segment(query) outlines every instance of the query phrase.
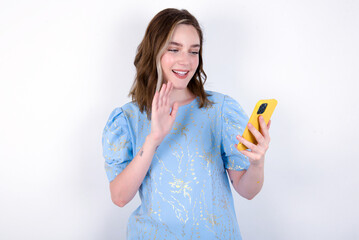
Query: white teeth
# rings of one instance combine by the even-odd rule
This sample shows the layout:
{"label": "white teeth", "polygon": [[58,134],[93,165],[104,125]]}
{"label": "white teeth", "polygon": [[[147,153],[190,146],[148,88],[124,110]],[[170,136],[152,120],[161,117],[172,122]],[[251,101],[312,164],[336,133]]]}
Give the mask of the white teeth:
{"label": "white teeth", "polygon": [[174,70],[172,71],[180,75],[184,75],[188,73],[189,72],[176,71]]}

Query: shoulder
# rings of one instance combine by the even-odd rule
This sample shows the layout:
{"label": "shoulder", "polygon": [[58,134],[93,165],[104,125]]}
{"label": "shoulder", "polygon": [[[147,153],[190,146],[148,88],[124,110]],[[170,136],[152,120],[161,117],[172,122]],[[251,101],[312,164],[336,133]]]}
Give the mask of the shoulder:
{"label": "shoulder", "polygon": [[137,116],[141,113],[138,106],[135,102],[129,102],[119,107],[114,108],[114,109],[110,115],[110,117],[109,118],[114,120],[121,117],[127,119],[135,117],[133,116]]}
{"label": "shoulder", "polygon": [[207,91],[205,92],[212,96],[207,97],[210,100],[214,103],[215,108],[221,113],[222,117],[229,118],[227,117],[234,118],[240,118],[247,119],[247,115],[241,105],[242,104],[239,104],[237,100],[230,96],[229,95],[213,91]]}
{"label": "shoulder", "polygon": [[208,95],[208,99],[214,103],[215,104],[219,104],[217,105],[223,106],[225,104],[231,104],[235,103],[238,104],[238,103],[235,99],[228,95],[214,91],[207,90],[205,91]]}
{"label": "shoulder", "polygon": [[225,95],[221,93],[215,91],[205,90],[205,91],[207,95],[208,100],[212,102],[214,106],[219,107],[221,107],[223,104]]}
{"label": "shoulder", "polygon": [[205,90],[205,91],[207,95],[208,99],[214,102],[217,102],[223,100],[223,99],[225,95],[221,93],[214,91],[209,90]]}
{"label": "shoulder", "polygon": [[115,136],[117,137],[127,135],[131,129],[132,122],[135,116],[137,115],[136,106],[134,103],[130,102],[125,104],[120,107],[115,107],[110,114],[106,123],[103,134],[104,138],[111,138],[111,139]]}

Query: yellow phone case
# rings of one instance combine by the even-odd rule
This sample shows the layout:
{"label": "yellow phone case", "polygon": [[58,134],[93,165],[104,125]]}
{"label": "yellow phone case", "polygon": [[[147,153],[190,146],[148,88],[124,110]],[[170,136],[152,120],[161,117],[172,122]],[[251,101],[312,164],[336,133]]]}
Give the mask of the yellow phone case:
{"label": "yellow phone case", "polygon": [[[277,100],[273,99],[269,99],[267,100],[262,100],[258,101],[248,122],[252,124],[259,132],[260,130],[259,119],[257,118],[261,115],[262,115],[267,125],[275,108],[277,104]],[[252,143],[257,144],[257,142],[255,138],[249,130],[247,126],[246,127],[242,136],[243,137],[247,140]],[[249,148],[245,146],[245,145],[239,142],[238,146],[237,144],[237,149],[240,150],[245,150]],[[264,111],[263,113],[263,109],[265,109]]]}

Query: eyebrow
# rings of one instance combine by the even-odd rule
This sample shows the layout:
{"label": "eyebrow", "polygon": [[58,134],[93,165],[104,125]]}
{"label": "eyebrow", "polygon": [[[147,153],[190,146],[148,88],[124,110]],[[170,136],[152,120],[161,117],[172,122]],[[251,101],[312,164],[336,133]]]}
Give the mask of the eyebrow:
{"label": "eyebrow", "polygon": [[[183,47],[183,45],[179,43],[175,42],[171,42],[168,44],[173,45],[174,45],[178,46]],[[194,44],[190,46],[191,48],[200,47],[200,44]]]}

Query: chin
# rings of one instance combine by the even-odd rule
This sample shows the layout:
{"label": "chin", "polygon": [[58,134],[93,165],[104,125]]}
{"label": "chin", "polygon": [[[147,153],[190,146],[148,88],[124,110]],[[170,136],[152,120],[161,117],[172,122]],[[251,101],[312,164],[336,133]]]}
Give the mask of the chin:
{"label": "chin", "polygon": [[174,87],[174,89],[181,90],[183,90],[187,88],[188,84],[184,85],[185,84],[179,84],[173,83]]}
{"label": "chin", "polygon": [[177,90],[186,89],[188,85],[188,84],[187,80],[186,83],[182,80],[183,81],[178,81],[177,79],[175,80],[164,81],[167,83],[167,82],[171,82],[173,85],[174,89],[179,89]]}

